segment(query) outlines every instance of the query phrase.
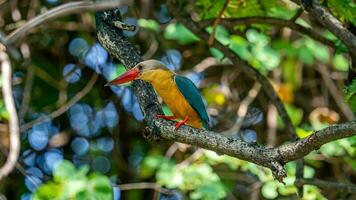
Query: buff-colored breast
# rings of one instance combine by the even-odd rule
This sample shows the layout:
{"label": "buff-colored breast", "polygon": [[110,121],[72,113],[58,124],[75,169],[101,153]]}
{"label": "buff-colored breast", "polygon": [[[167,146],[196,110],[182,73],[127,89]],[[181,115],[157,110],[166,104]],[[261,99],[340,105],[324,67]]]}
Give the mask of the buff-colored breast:
{"label": "buff-colored breast", "polygon": [[165,70],[158,69],[143,73],[139,78],[147,81],[151,83],[156,91],[162,98],[163,100],[171,110],[174,116],[178,118],[183,119],[188,116],[187,124],[193,127],[198,128],[202,128],[202,124],[200,118],[194,109],[193,109],[177,87],[172,76],[175,76],[172,72]]}

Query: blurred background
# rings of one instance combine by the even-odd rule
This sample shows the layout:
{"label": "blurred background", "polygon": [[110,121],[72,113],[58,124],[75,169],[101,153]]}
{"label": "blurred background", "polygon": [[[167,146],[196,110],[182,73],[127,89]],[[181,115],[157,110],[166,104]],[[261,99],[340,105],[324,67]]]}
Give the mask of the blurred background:
{"label": "blurred background", "polygon": [[[142,137],[143,115],[130,85],[103,87],[108,81],[125,72],[124,66],[104,49],[96,40],[95,17],[94,12],[82,12],[53,20],[36,28],[17,45],[16,52],[11,57],[13,68],[13,92],[21,126],[21,154],[14,172],[0,182],[0,191],[2,199],[15,199],[28,200],[34,197],[38,199],[197,199],[297,199],[297,188],[294,184],[295,179],[296,163],[292,161],[285,166],[288,176],[283,184],[273,179],[270,170],[245,161],[187,145],[165,141],[150,143]],[[350,59],[343,44],[336,37],[312,20],[290,1],[231,0],[226,6],[224,0],[212,1],[198,0],[189,2],[192,17],[197,20],[213,19],[217,17],[234,18],[254,16],[270,16],[285,19],[296,17],[295,22],[304,27],[312,28],[331,43],[326,44],[288,28],[266,24],[245,24],[226,27],[219,25],[207,28],[208,32],[214,31],[216,40],[229,47],[269,79],[283,102],[300,139],[310,135],[313,130],[319,130],[333,124],[351,120],[356,110],[356,82],[348,77]],[[201,91],[206,103],[212,129],[229,137],[240,138],[248,142],[273,147],[290,141],[288,133],[273,104],[263,92],[259,84],[244,74],[239,66],[233,66],[221,51],[201,40],[186,27],[174,19],[165,1],[136,0],[132,6],[121,6],[120,11],[124,23],[136,26],[136,31],[123,31],[125,35],[140,52],[144,59],[154,58],[162,61],[170,69],[191,79]],[[335,182],[356,183],[356,138],[352,137],[329,143],[305,157],[304,178],[325,180]],[[32,18],[68,1],[62,0],[0,0],[0,29],[2,35],[11,33]],[[337,18],[355,30],[355,3],[350,0],[325,0],[326,5]],[[356,199],[355,194],[305,184],[302,199]],[[4,162],[9,148],[7,114],[2,98],[0,100],[0,162]],[[238,113],[242,105],[248,108],[247,113],[242,113],[244,121],[238,131],[230,130],[241,117]],[[164,114],[170,115],[169,107],[163,105]]]}

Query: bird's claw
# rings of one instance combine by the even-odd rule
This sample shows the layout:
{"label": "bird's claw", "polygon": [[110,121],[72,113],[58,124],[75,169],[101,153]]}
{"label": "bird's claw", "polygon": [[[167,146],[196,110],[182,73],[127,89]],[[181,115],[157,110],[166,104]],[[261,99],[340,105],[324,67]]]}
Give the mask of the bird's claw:
{"label": "bird's claw", "polygon": [[175,130],[177,130],[188,121],[189,118],[187,117],[185,117],[185,119],[179,122],[175,125]]}

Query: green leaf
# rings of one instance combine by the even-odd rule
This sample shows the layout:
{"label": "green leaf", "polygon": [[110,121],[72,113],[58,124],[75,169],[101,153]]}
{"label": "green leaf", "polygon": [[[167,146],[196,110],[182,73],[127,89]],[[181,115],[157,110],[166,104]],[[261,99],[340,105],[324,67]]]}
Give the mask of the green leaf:
{"label": "green leaf", "polygon": [[[215,37],[221,44],[226,45],[230,44],[231,42],[230,38],[229,37],[229,32],[222,26],[217,26],[215,32]],[[206,31],[210,34],[212,34],[212,27],[208,27],[207,29],[206,27]]]}
{"label": "green leaf", "polygon": [[347,72],[349,68],[349,64],[347,60],[344,56],[340,54],[336,54],[333,58],[332,63],[335,69],[342,71],[343,71]]}
{"label": "green leaf", "polygon": [[336,15],[339,19],[343,21],[347,21],[353,23],[355,26],[356,24],[356,5],[354,1],[352,0],[327,0],[328,6],[330,8],[334,15]]}
{"label": "green leaf", "polygon": [[294,90],[298,89],[301,85],[302,79],[302,72],[300,64],[296,59],[288,58],[286,59],[285,59],[281,65],[282,65],[282,74],[283,78],[292,88]]}
{"label": "green leaf", "polygon": [[302,129],[304,128],[299,128],[299,126],[296,130],[296,133],[299,138],[304,138],[312,134],[313,132],[313,131]]}
{"label": "green leaf", "polygon": [[277,197],[278,196],[277,187],[277,183],[274,181],[273,181],[265,183],[262,187],[262,190],[261,190],[263,197],[264,197],[268,199],[273,199]]}
{"label": "green leaf", "polygon": [[177,24],[169,24],[166,28],[164,34],[165,39],[173,40],[177,40],[179,44],[185,45],[199,41],[199,38],[196,36],[188,29],[183,25],[179,23],[175,23]]}
{"label": "green leaf", "polygon": [[88,189],[87,191],[95,198],[92,199],[103,200],[109,200],[113,199],[113,191],[109,178],[103,175],[94,173],[89,176]]}
{"label": "green leaf", "polygon": [[65,184],[64,182],[65,186],[64,193],[65,193],[67,197],[73,198],[74,197],[79,193],[85,191],[87,186],[87,178],[85,177],[81,177],[83,178],[75,178],[68,180],[66,180]]}
{"label": "green leaf", "polygon": [[320,152],[324,155],[329,157],[336,156],[341,156],[345,154],[345,151],[339,143],[338,141],[332,141],[334,142],[327,143],[320,147]]}
{"label": "green leaf", "polygon": [[204,183],[198,187],[190,194],[190,198],[193,199],[216,200],[219,199],[223,199],[226,195],[225,189],[224,189],[223,185],[219,182],[207,182],[205,183]]}
{"label": "green leaf", "polygon": [[65,185],[59,185],[53,182],[47,182],[47,183],[40,186],[33,195],[33,200],[46,200],[59,199],[64,199],[62,195],[62,198],[61,197],[62,193],[63,195],[63,186]]}
{"label": "green leaf", "polygon": [[74,166],[70,161],[65,160],[55,167],[54,174],[54,181],[50,181],[40,186],[34,194],[34,199],[43,200],[49,199],[64,200],[70,199],[85,200],[111,200],[113,197],[113,192],[111,184],[109,178],[103,175],[95,173],[91,174],[87,178],[87,174],[89,170],[88,166],[84,166],[77,170]]}
{"label": "green leaf", "polygon": [[59,182],[64,181],[71,178],[76,172],[76,168],[75,167],[71,162],[67,160],[63,160],[63,161],[55,166],[53,176],[54,174],[54,180]]}
{"label": "green leaf", "polygon": [[304,63],[308,65],[312,65],[314,61],[313,53],[315,52],[307,48],[303,48],[303,47],[298,49],[298,58]]}
{"label": "green leaf", "polygon": [[156,177],[157,181],[159,184],[167,186],[169,188],[175,188],[181,186],[183,182],[183,176],[180,170],[176,170],[175,167],[175,163],[166,161],[167,162],[163,162],[160,167],[158,172],[156,173]]}
{"label": "green leaf", "polygon": [[304,175],[304,178],[313,178],[315,174],[315,169],[309,166],[305,165],[304,168],[304,173],[303,171]]}
{"label": "green leaf", "polygon": [[285,104],[286,109],[287,113],[290,117],[293,125],[295,126],[299,125],[302,120],[303,116],[303,110],[294,106],[289,104]]}
{"label": "green leaf", "polygon": [[248,41],[246,41],[243,37],[235,35],[232,35],[231,38],[232,45],[231,43],[230,48],[238,55],[242,58],[246,60],[248,60],[252,58],[252,56],[248,49],[249,46]]}
{"label": "green leaf", "polygon": [[213,47],[212,47],[210,48],[209,49],[210,53],[216,58],[219,60],[223,60],[224,56],[225,57],[223,53],[219,50]]}
{"label": "green leaf", "polygon": [[138,25],[143,28],[154,31],[154,32],[158,32],[160,31],[160,27],[158,23],[154,20],[148,19],[142,19],[142,18],[138,20]]}
{"label": "green leaf", "polygon": [[351,110],[354,112],[356,112],[356,78],[354,78],[351,84],[346,87],[345,87],[344,91],[345,95],[345,99],[350,106]]}
{"label": "green leaf", "polygon": [[264,46],[268,44],[269,40],[267,36],[263,34],[258,32],[258,31],[254,29],[250,29],[246,32],[246,36],[249,42],[253,43],[260,46]]}
{"label": "green leaf", "polygon": [[154,175],[154,173],[160,166],[164,160],[164,157],[160,155],[147,155],[141,164],[140,169],[140,175],[143,177],[149,177],[153,175]]}
{"label": "green leaf", "polygon": [[9,119],[9,114],[6,109],[4,104],[3,99],[0,99],[0,120],[4,119],[7,120]]}

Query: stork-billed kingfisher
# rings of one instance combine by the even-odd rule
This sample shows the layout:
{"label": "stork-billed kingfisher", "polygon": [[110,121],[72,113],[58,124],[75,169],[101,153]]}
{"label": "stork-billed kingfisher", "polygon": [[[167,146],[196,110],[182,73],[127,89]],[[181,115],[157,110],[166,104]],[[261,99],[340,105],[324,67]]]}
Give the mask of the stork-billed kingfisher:
{"label": "stork-billed kingfisher", "polygon": [[151,59],[153,60],[147,60],[139,63],[130,70],[108,83],[108,85],[118,85],[138,79],[146,81],[152,84],[155,90],[162,98],[171,110],[174,116],[157,115],[158,118],[162,118],[170,120],[177,119],[183,119],[176,124],[176,130],[185,123],[196,128],[203,128],[208,129],[209,118],[201,96],[195,84],[189,79],[183,76],[178,75],[168,69],[161,61]]}

